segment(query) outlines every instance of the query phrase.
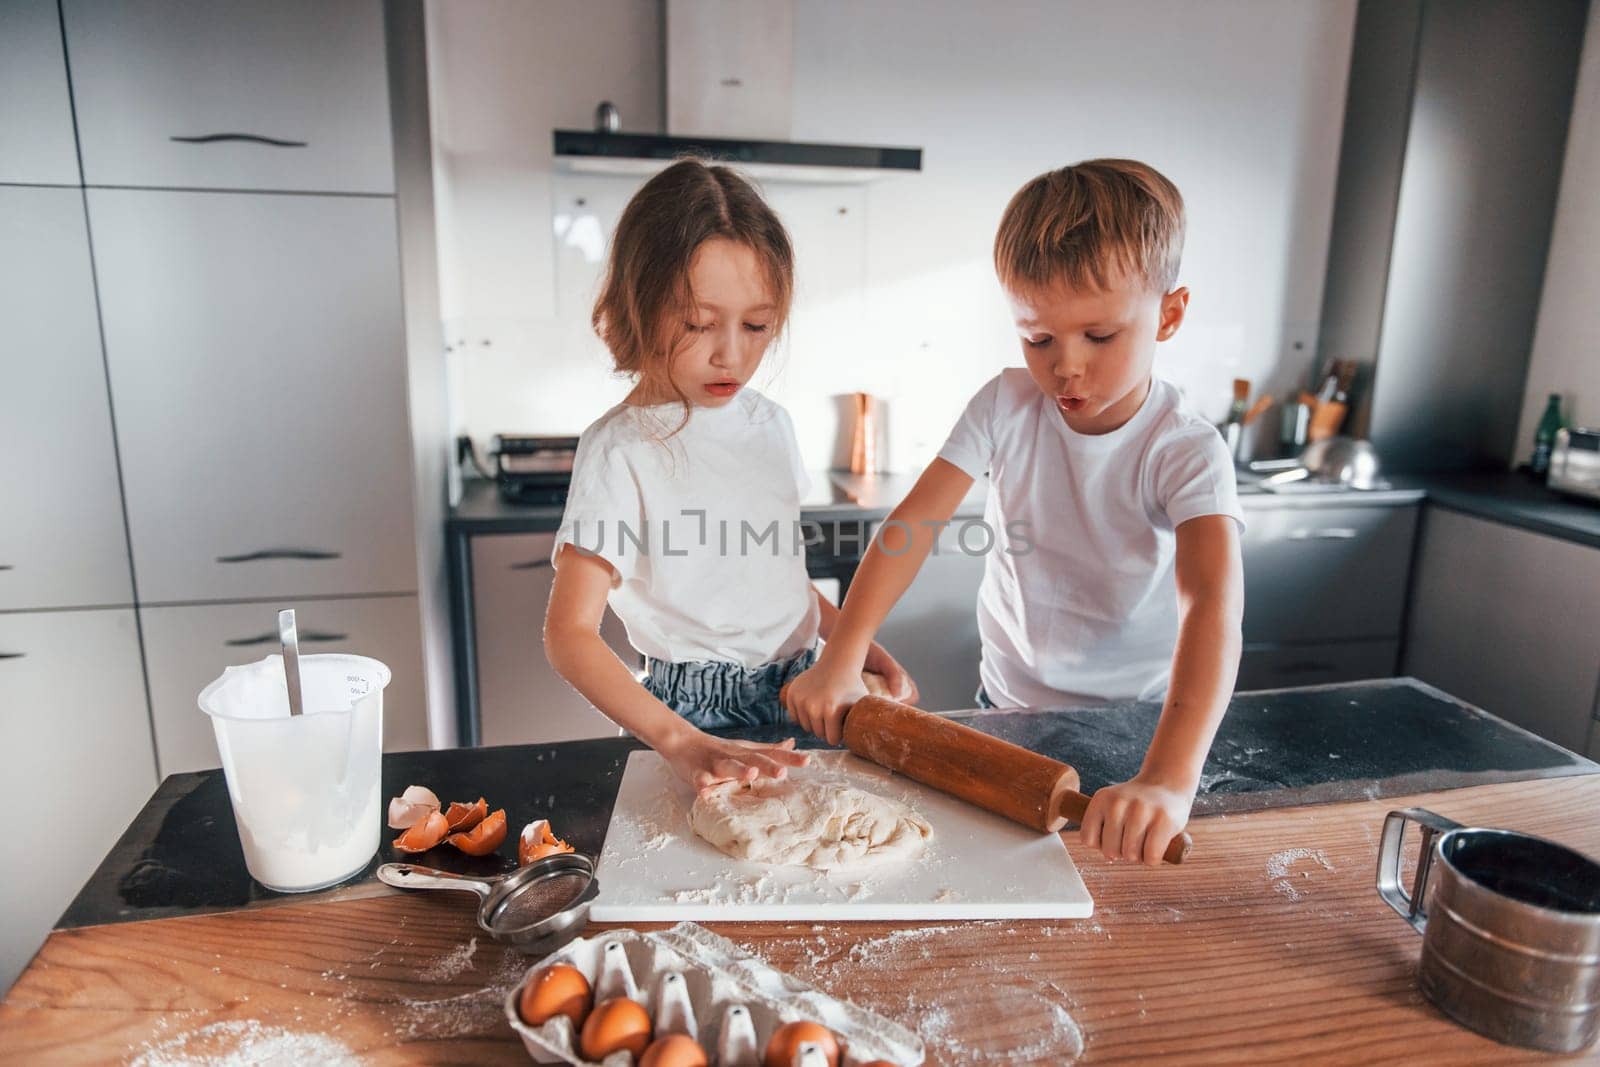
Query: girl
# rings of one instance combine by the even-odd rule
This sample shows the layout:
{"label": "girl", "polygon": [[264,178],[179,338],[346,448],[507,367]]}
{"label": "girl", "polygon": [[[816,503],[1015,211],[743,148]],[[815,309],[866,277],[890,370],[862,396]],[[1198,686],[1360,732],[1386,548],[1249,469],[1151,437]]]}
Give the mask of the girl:
{"label": "girl", "polygon": [[[636,383],[627,397],[583,431],[553,558],[556,574],[544,633],[547,658],[556,670],[607,716],[658,751],[680,777],[701,791],[725,781],[777,777],[807,761],[789,739],[778,745],[731,741],[703,731],[785,721],[777,696],[782,685],[815,662],[817,638],[829,634],[838,612],[809,585],[798,506],[806,478],[786,410],[747,386],[788,315],[793,291],[793,254],[786,229],[749,183],[727,168],[687,158],[669,167],[643,185],[620,217],[593,323],[619,371]],[[598,635],[607,601],[648,663],[643,685]],[[901,666],[874,643],[865,663],[902,699],[916,700],[915,688]]]}

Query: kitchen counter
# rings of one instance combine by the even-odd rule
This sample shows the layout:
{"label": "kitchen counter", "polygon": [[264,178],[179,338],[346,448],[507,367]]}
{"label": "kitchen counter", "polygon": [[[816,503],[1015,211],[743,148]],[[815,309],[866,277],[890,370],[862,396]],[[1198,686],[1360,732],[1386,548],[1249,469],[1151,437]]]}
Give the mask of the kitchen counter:
{"label": "kitchen counter", "polygon": [[[846,472],[811,471],[811,490],[801,502],[801,520],[820,523],[882,520],[915,484],[917,474],[852,475]],[[563,509],[560,505],[520,505],[502,501],[493,483],[479,478],[464,482],[462,498],[447,516],[447,533],[466,535],[555,531],[559,527]],[[985,486],[976,484],[957,511],[957,517],[979,517],[983,512]]]}
{"label": "kitchen counter", "polygon": [[1589,501],[1555,492],[1520,473],[1497,471],[1430,477],[1420,480],[1432,505],[1594,547],[1600,547],[1600,501]]}
{"label": "kitchen counter", "polygon": [[[1600,777],[1589,775],[1219,816],[1191,824],[1198,846],[1183,867],[1154,870],[1107,862],[1065,837],[1097,906],[1087,920],[902,923],[718,923],[711,928],[793,975],[920,1031],[930,1067],[988,1062],[1014,1065],[1080,1063],[1367,1062],[1403,1057],[1417,1064],[1549,1063],[1554,1057],[1506,1048],[1454,1025],[1422,999],[1413,981],[1421,940],[1375,895],[1372,872],[1383,815],[1392,808],[1420,804],[1467,824],[1515,827],[1593,854],[1600,852]],[[480,935],[470,899],[452,894],[393,894],[317,894],[262,908],[56,931],[0,1006],[0,1047],[20,1062],[220,1062],[247,1049],[303,1062],[359,1057],[387,1063],[526,1064],[527,1056],[504,1020],[501,1004],[531,961]],[[530,763],[527,792],[539,791],[539,762]]]}
{"label": "kitchen counter", "polygon": [[[1599,766],[1415,681],[1404,679],[1235,695],[1203,772],[1196,816],[1305,803],[1377,798],[1432,789],[1594,773]],[[283,903],[288,898],[258,886],[246,873],[222,773],[215,771],[169,775],[62,917],[60,927],[136,921]],[[598,856],[628,753],[642,746],[629,737],[550,744],[385,754],[382,790],[390,798],[412,783],[428,785],[445,801],[482,795],[506,810],[514,828],[544,816],[579,850]],[[1077,767],[1086,792],[1136,773],[1161,708],[1132,702],[1111,707],[1038,712],[994,711],[952,713],[980,729]],[[326,893],[335,897],[388,892],[370,877],[377,864],[392,858],[385,844],[361,880]],[[500,856],[471,861],[442,849],[465,870],[490,873],[514,862],[515,842],[509,839]],[[784,726],[733,731],[730,736],[773,742],[794,732]],[[805,735],[803,748],[819,743]]]}

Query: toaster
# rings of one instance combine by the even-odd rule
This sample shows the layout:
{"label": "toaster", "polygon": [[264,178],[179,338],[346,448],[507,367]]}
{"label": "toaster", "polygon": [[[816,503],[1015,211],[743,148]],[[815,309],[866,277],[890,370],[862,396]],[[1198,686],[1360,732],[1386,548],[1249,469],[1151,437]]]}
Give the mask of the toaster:
{"label": "toaster", "polygon": [[1600,429],[1588,428],[1561,429],[1557,434],[1551,456],[1547,484],[1551,489],[1600,501]]}

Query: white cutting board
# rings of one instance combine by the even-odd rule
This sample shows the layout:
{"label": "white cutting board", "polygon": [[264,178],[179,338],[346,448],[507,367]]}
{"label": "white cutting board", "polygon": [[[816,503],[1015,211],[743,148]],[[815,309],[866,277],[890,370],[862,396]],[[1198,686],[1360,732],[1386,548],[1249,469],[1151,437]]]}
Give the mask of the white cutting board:
{"label": "white cutting board", "polygon": [[825,872],[733,860],[693,833],[687,820],[693,794],[654,752],[638,751],[629,756],[597,869],[600,891],[590,915],[599,922],[707,920],[765,921],[1080,918],[1092,915],[1093,902],[1059,835],[1038,833],[841,751],[812,752],[812,765],[789,773],[842,781],[906,803],[926,818],[934,832],[922,857],[904,863]]}

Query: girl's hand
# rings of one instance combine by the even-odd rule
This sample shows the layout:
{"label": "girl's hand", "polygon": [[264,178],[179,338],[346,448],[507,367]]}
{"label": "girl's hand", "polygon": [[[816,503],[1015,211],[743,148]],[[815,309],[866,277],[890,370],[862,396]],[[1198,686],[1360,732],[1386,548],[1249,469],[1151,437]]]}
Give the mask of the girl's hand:
{"label": "girl's hand", "polygon": [[881,676],[888,688],[890,698],[904,703],[915,704],[919,700],[920,694],[914,681],[906,670],[880,645],[875,641],[871,644],[863,666],[864,670]]}
{"label": "girl's hand", "polygon": [[1141,774],[1127,782],[1102,788],[1093,794],[1081,825],[1080,839],[1087,847],[1099,849],[1110,860],[1123,859],[1160,867],[1168,843],[1185,827],[1194,797],[1194,790],[1166,785]]}
{"label": "girl's hand", "polygon": [[788,768],[804,766],[809,762],[809,755],[794,750],[794,738],[787,739],[777,745],[720,738],[692,728],[670,746],[664,746],[659,752],[675,773],[699,793],[703,793],[722,783],[730,782],[749,783],[762,776],[781,779],[786,776]]}

